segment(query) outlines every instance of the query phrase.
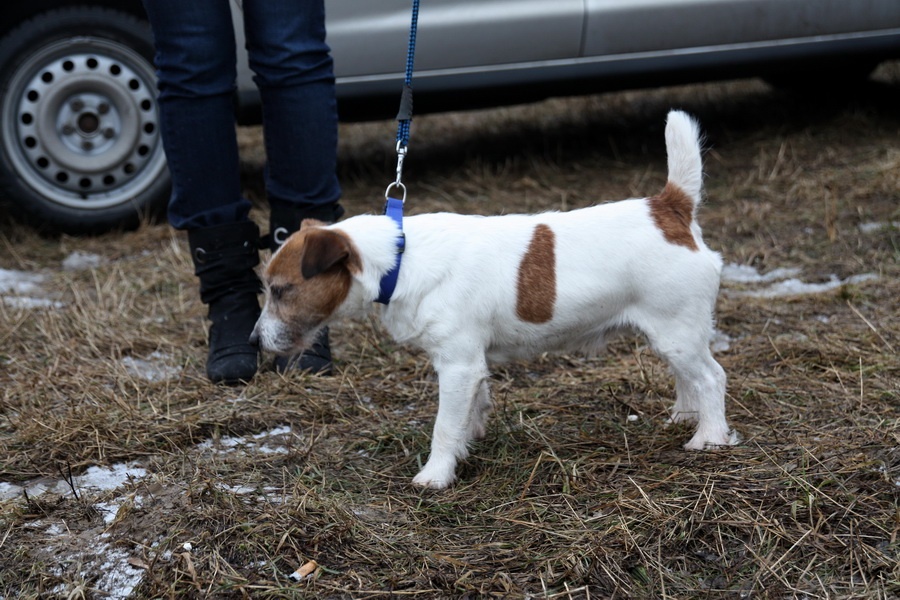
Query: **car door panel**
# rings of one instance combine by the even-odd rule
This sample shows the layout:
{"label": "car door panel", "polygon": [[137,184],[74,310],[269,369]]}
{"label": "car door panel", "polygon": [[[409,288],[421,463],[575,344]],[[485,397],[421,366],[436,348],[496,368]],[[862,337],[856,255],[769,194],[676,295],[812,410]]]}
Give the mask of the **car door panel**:
{"label": "car door panel", "polygon": [[801,39],[807,37],[827,36],[849,31],[863,32],[900,27],[900,1],[894,0],[733,0],[727,2],[708,0],[586,0],[587,11],[585,51],[583,56],[599,56],[761,43],[768,41]]}
{"label": "car door panel", "polygon": [[[456,69],[577,57],[581,49],[584,9],[582,0],[428,0],[420,6],[415,65],[417,73],[447,69]],[[335,67],[338,78],[402,74],[404,70],[412,4],[407,0],[334,0],[326,3],[328,37],[336,62]],[[364,36],[367,44],[357,43]]]}

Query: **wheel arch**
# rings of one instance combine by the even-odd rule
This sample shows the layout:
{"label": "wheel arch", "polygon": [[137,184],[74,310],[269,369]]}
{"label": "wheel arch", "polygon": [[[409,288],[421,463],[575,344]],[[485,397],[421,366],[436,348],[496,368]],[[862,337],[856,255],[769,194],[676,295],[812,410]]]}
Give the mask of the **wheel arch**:
{"label": "wheel arch", "polygon": [[22,23],[42,13],[60,8],[75,7],[103,7],[129,14],[143,20],[147,19],[141,0],[31,0],[27,2],[7,2],[3,8],[3,17],[0,21],[0,37],[2,37],[17,27]]}

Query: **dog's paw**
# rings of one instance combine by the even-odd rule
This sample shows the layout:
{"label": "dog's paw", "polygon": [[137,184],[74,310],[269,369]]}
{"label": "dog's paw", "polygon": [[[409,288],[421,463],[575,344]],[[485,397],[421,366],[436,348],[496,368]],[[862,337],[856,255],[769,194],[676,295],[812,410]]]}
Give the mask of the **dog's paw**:
{"label": "dog's paw", "polygon": [[726,446],[730,446],[739,444],[741,440],[739,434],[734,430],[725,430],[722,432],[716,432],[712,433],[704,431],[697,431],[690,441],[683,446],[687,450],[703,450]]}
{"label": "dog's paw", "polygon": [[444,466],[435,466],[429,461],[425,466],[413,479],[414,484],[434,489],[444,489],[450,486],[455,480],[455,470],[453,466],[448,467]]}

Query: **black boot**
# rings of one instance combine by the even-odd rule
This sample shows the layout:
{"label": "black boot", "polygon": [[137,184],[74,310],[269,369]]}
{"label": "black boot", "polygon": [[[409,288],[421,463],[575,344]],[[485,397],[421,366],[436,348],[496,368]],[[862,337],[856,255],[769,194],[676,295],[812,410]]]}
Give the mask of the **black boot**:
{"label": "black boot", "polygon": [[254,268],[259,264],[259,228],[250,221],[188,231],[188,237],[196,274],[199,278],[201,301],[209,306],[208,317],[211,322],[209,333],[209,351],[206,369],[209,379],[215,383],[235,384],[249,381],[257,373],[259,350],[248,341],[260,313],[258,295],[262,288]]}
{"label": "black boot", "polygon": [[[344,213],[343,208],[336,204],[310,210],[297,209],[293,206],[271,202],[269,244],[270,250],[274,253],[287,239],[291,234],[298,230],[304,219],[315,219],[327,223],[333,223]],[[327,326],[320,332],[312,346],[298,356],[280,356],[275,359],[275,365],[278,372],[284,372],[289,369],[297,369],[316,374],[331,375],[333,367]]]}
{"label": "black boot", "polygon": [[333,374],[333,366],[329,340],[329,332],[326,326],[319,333],[313,344],[299,355],[289,356],[276,356],[275,361],[275,368],[280,374],[292,369],[296,369],[314,374],[329,375]]}

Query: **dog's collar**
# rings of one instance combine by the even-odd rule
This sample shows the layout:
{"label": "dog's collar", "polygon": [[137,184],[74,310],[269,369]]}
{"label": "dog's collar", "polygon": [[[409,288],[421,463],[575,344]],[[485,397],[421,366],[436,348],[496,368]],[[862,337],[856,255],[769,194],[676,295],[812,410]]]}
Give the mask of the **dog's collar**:
{"label": "dog's collar", "polygon": [[391,197],[387,197],[384,210],[384,214],[394,220],[400,229],[400,233],[396,240],[396,257],[394,266],[381,279],[380,284],[379,295],[375,302],[387,305],[390,301],[398,279],[402,255],[405,249],[405,235],[403,232],[403,201]]}

